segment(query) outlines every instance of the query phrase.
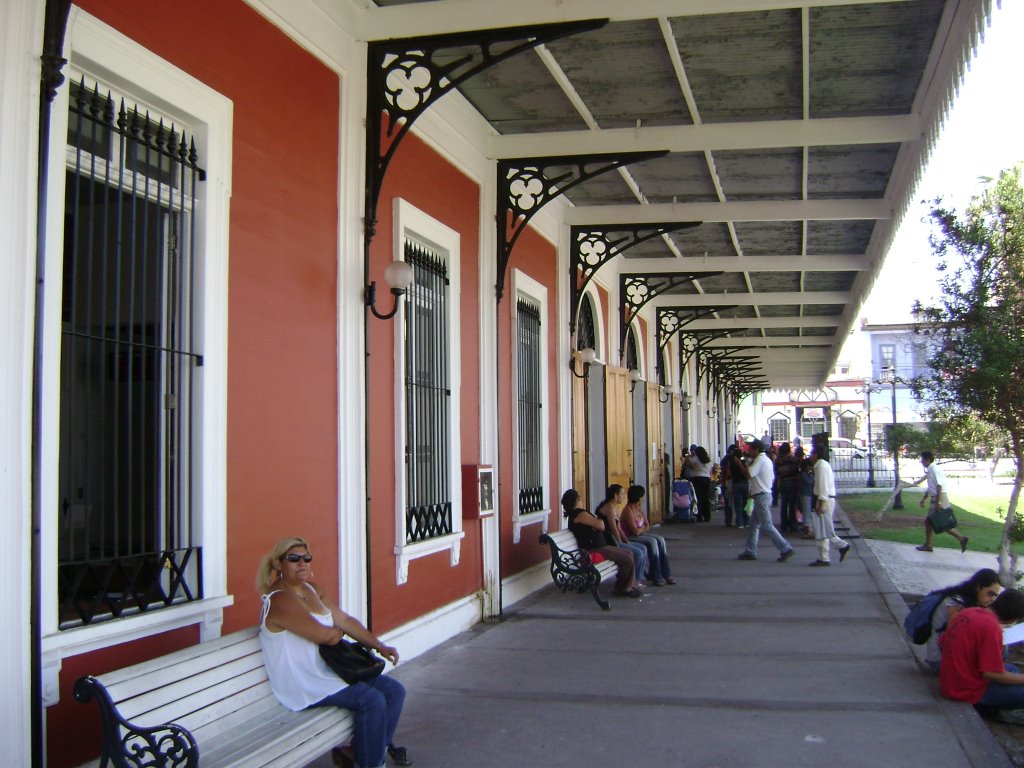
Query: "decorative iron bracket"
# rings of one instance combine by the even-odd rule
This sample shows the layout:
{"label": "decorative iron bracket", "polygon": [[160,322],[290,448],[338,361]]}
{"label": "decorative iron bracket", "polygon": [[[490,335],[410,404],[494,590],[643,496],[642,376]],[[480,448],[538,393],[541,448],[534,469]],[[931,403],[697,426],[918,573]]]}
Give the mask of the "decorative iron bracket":
{"label": "decorative iron bracket", "polygon": [[[375,235],[377,206],[386,170],[397,149],[417,118],[439,99],[465,81],[510,57],[557,39],[604,26],[609,19],[594,19],[562,23],[493,29],[371,42],[368,46],[367,73],[366,165],[364,223],[366,248]],[[456,52],[453,60],[438,55],[442,51]],[[468,53],[457,49],[474,49]]]}
{"label": "decorative iron bracket", "polygon": [[673,336],[692,322],[706,317],[715,313],[735,308],[739,305],[721,305],[699,308],[677,307],[659,307],[656,311],[656,319],[658,347],[659,351],[667,345]]}
{"label": "decorative iron bracket", "polygon": [[[498,300],[502,298],[506,271],[515,243],[531,218],[551,200],[578,185],[609,171],[637,162],[665,156],[669,150],[658,151],[502,159],[497,162],[497,235],[498,253],[496,295]],[[560,169],[558,175],[548,176],[555,169]]]}
{"label": "decorative iron bracket", "polygon": [[[584,226],[574,225],[570,227],[570,335],[574,334],[577,316],[584,291],[598,270],[610,261],[636,245],[666,234],[699,226],[702,222],[672,222],[645,224],[621,224],[601,226]],[[677,260],[666,259],[666,266],[676,266]]]}
{"label": "decorative iron bracket", "polygon": [[650,273],[644,274],[620,273],[620,360],[628,327],[647,303],[661,294],[702,278],[721,275],[723,271],[676,273]]}

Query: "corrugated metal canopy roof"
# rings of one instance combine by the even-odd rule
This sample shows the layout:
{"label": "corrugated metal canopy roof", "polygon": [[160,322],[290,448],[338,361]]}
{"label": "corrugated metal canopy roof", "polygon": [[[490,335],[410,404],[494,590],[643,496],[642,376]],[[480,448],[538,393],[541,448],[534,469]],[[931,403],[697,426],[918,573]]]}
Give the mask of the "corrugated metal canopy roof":
{"label": "corrugated metal canopy roof", "polygon": [[702,225],[644,243],[606,268],[630,273],[723,271],[657,297],[648,307],[738,305],[687,325],[687,333],[710,334],[728,330],[731,336],[709,342],[742,357],[754,354],[760,376],[777,388],[818,387],[825,381],[879,268],[991,6],[990,0],[790,0],[522,0],[508,4],[481,0],[379,0],[364,28],[369,40],[608,17],[606,27],[558,40],[507,60],[465,82],[459,90],[500,135],[493,142],[495,159],[665,149],[670,154],[597,177],[568,191],[568,223],[589,226],[628,222],[702,221]]}

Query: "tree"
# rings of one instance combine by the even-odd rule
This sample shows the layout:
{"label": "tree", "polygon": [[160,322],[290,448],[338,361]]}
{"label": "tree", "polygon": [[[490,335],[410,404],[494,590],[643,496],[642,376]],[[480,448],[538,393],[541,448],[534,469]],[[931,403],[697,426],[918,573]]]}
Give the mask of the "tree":
{"label": "tree", "polygon": [[932,350],[928,361],[933,373],[914,381],[915,396],[929,398],[936,408],[954,418],[977,418],[1006,432],[1016,467],[999,553],[1000,574],[1005,584],[1012,584],[1017,561],[1010,547],[1016,532],[1024,528],[1016,513],[1024,475],[1024,258],[1024,189],[1021,185],[1021,165],[1005,171],[980,194],[973,198],[962,215],[935,200],[929,217],[933,226],[930,243],[939,265],[942,296],[934,306],[914,306],[918,321],[914,332],[927,338]]}
{"label": "tree", "polygon": [[955,411],[933,406],[927,410],[929,422],[888,426],[886,432],[887,450],[893,450],[893,443],[912,455],[917,455],[926,450],[932,451],[939,457],[938,461],[959,459],[976,460],[980,449],[986,457],[994,454],[997,450],[1006,446],[1009,441],[1004,431],[984,421],[975,412]]}

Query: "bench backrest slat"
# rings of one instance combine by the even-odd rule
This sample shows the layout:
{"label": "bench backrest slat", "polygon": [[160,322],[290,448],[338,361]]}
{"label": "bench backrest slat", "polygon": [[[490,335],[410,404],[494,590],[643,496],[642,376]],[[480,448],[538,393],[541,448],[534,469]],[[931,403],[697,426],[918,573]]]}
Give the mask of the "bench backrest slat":
{"label": "bench backrest slat", "polygon": [[572,551],[580,549],[580,547],[575,536],[571,530],[566,529],[548,533],[548,536],[561,550]]}
{"label": "bench backrest slat", "polygon": [[149,724],[181,721],[190,715],[210,706],[239,695],[249,689],[267,681],[265,667],[231,663],[224,666],[222,671],[216,670],[180,681],[119,705],[119,709],[125,718],[139,724]]}
{"label": "bench backrest slat", "polygon": [[[116,690],[118,686],[126,682],[155,673],[164,668],[172,668],[184,663],[204,664],[202,659],[210,654],[215,654],[219,651],[232,648],[237,645],[255,642],[255,647],[259,647],[257,627],[250,627],[219,638],[185,648],[148,661],[96,676],[109,691]],[[229,652],[229,656],[238,656],[238,651]]]}

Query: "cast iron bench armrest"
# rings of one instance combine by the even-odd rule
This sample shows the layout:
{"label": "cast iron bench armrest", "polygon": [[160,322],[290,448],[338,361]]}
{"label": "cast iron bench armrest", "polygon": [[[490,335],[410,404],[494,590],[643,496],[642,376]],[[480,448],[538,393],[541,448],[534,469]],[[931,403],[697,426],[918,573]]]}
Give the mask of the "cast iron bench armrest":
{"label": "cast iron bench armrest", "polygon": [[174,723],[161,724],[154,727],[145,727],[129,722],[123,718],[111,699],[105,687],[94,677],[86,675],[78,679],[74,686],[74,696],[77,701],[84,704],[95,698],[100,709],[103,732],[103,758],[100,766],[106,766],[108,758],[115,768],[135,768],[139,766],[165,766],[169,768],[199,768],[199,747],[190,731]]}
{"label": "cast iron bench armrest", "polygon": [[[602,581],[615,575],[617,568],[611,561],[604,561],[595,565],[587,551],[580,548],[573,534],[569,531],[560,531],[553,534],[541,534],[539,541],[550,546],[551,554],[550,573],[555,584],[562,592],[573,591],[580,593],[589,590],[594,599],[603,610],[610,610],[610,604],[600,596],[598,589]],[[575,548],[569,549],[573,544]]]}

